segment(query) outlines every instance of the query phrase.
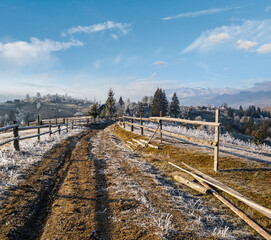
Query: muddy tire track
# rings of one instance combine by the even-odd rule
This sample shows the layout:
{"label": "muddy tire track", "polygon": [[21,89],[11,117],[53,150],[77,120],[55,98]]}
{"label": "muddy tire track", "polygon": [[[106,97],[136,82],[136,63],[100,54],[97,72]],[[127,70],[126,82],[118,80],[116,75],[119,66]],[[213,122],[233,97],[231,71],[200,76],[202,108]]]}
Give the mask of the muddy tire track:
{"label": "muddy tire track", "polygon": [[[116,239],[120,240],[129,239],[154,239],[236,239],[234,229],[240,227],[224,217],[223,213],[215,214],[201,201],[200,197],[190,196],[186,193],[159,170],[133,153],[124,148],[120,142],[112,133],[111,127],[104,129],[92,129],[67,139],[49,151],[41,162],[16,189],[10,192],[0,211],[0,239],[92,239],[107,240]],[[226,227],[230,227],[229,231],[223,231]],[[239,235],[246,238],[246,234],[241,235],[239,230]]]}

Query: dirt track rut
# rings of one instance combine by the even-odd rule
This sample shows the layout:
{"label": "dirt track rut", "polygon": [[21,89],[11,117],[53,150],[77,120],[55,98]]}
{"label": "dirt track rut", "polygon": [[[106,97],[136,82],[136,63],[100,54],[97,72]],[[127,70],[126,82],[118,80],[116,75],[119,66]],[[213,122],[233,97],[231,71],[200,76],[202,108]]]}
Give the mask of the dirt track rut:
{"label": "dirt track rut", "polygon": [[[213,239],[227,237],[234,237],[234,224],[221,214],[215,214],[201,201],[200,197],[194,197],[186,195],[183,190],[170,180],[157,169],[134,154],[125,149],[111,133],[110,128],[103,130],[89,130],[66,140],[52,149],[43,160],[16,189],[11,192],[9,197],[3,203],[0,212],[0,239],[150,239]],[[227,232],[228,226],[231,230]]]}

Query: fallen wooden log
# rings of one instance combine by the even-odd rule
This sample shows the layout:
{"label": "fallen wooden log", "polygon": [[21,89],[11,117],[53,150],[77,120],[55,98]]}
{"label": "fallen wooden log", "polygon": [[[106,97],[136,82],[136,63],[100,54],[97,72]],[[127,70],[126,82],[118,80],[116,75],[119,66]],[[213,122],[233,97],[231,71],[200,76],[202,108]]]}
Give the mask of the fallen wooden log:
{"label": "fallen wooden log", "polygon": [[135,139],[133,139],[131,140],[137,143],[142,146],[145,146],[143,143]]}
{"label": "fallen wooden log", "polygon": [[188,179],[184,178],[179,175],[173,175],[173,177],[176,181],[189,187],[203,194],[206,194],[211,192],[211,191],[199,184],[194,182],[189,181]]}
{"label": "fallen wooden log", "polygon": [[258,211],[269,218],[271,218],[271,210],[249,199],[240,193],[231,188],[226,185],[215,179],[188,165],[184,163],[181,163],[185,166],[196,173],[197,174],[207,183],[227,193],[241,201],[251,207]]}
{"label": "fallen wooden log", "polygon": [[236,214],[241,218],[250,226],[255,230],[262,236],[266,239],[269,240],[271,239],[271,235],[267,232],[251,219],[243,212],[239,209],[236,207],[226,199],[217,192],[210,186],[207,183],[203,182],[200,181],[202,185],[211,191],[212,191],[212,194],[216,197],[223,203],[227,206]]}
{"label": "fallen wooden log", "polygon": [[133,151],[133,149],[127,144],[123,144],[125,147]]}
{"label": "fallen wooden log", "polygon": [[148,141],[142,139],[138,140],[146,144],[150,147],[153,148],[158,149],[158,146],[156,146],[152,144],[148,143]]}
{"label": "fallen wooden log", "polygon": [[137,144],[134,143],[130,141],[127,141],[127,143],[135,147],[137,147]]}

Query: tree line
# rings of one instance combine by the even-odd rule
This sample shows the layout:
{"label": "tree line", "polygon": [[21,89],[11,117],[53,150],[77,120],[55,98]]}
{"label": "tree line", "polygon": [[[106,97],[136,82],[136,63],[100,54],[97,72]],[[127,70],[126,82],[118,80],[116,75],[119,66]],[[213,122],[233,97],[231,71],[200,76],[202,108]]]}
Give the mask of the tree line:
{"label": "tree line", "polygon": [[[117,103],[114,95],[115,95],[114,91],[110,88],[108,92],[107,99],[104,105],[100,105],[96,102],[90,107],[89,115],[95,118],[98,116],[108,118],[119,116],[128,115],[135,115],[139,116],[140,115],[148,117],[149,116],[165,116],[167,115],[178,118],[180,114],[180,103],[176,93],[174,93],[171,102],[168,102],[165,92],[162,88],[158,88],[155,92],[153,97],[144,97],[140,103],[140,100],[137,104],[131,104],[128,98],[125,104],[121,95]],[[132,105],[133,109],[131,109],[131,105]]]}

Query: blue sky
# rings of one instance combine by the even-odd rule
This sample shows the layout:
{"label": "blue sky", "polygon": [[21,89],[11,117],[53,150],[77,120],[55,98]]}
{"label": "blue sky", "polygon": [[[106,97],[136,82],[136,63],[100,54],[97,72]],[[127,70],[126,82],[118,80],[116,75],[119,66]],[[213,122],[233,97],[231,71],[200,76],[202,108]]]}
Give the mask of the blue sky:
{"label": "blue sky", "polygon": [[77,97],[104,100],[110,87],[116,92],[116,98],[121,95],[125,98],[129,97],[133,100],[139,100],[146,95],[152,95],[158,86],[165,89],[192,88],[220,89],[223,93],[224,89],[240,89],[253,88],[254,84],[271,82],[271,2],[259,0],[228,1],[218,0],[149,1],[145,0],[131,1],[101,1],[56,1],[18,0],[10,1],[0,0],[0,100],[17,97],[21,98],[27,94],[34,95],[37,91],[42,94],[53,93],[68,94]]}

